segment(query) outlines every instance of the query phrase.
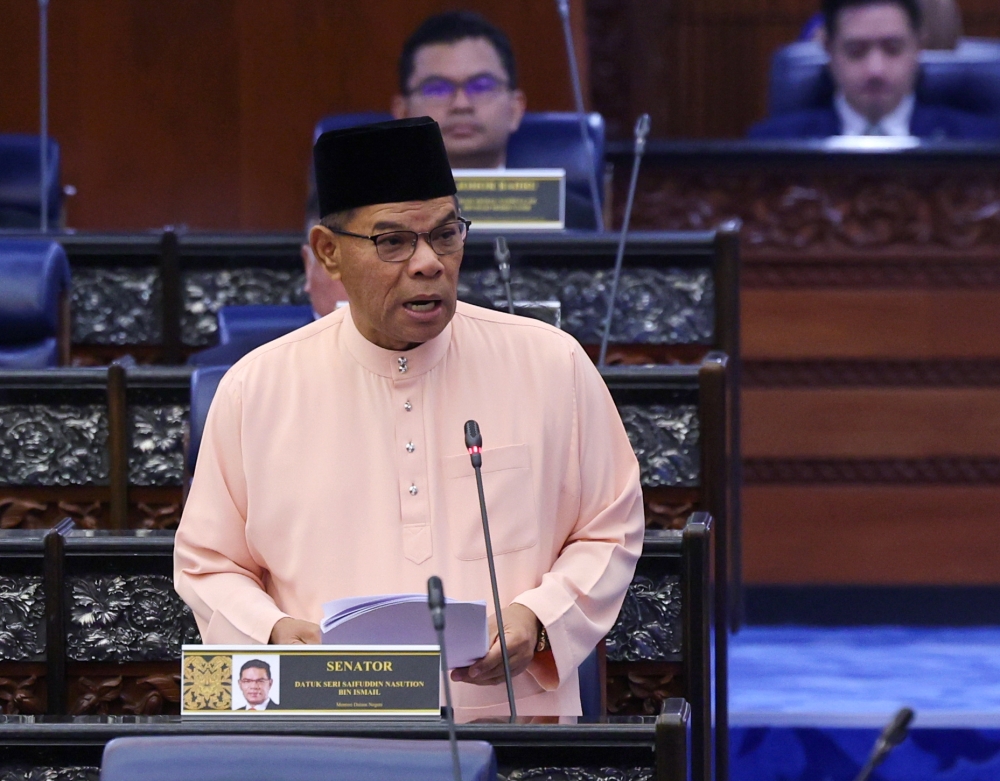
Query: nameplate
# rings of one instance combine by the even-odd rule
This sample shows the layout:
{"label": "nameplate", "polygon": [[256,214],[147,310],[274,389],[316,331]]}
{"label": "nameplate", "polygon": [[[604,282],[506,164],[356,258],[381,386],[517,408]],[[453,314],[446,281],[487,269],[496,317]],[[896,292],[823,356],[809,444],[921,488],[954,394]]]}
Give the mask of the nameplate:
{"label": "nameplate", "polygon": [[335,716],[407,716],[440,717],[440,654],[437,646],[334,646],[296,645],[278,646],[246,645],[240,646],[184,645],[182,649],[182,717],[246,718],[304,716],[314,717]]}
{"label": "nameplate", "polygon": [[535,229],[542,230],[563,229],[565,225],[565,169],[560,169],[459,169],[454,172],[462,216],[472,221],[476,228],[503,230],[514,229]]}

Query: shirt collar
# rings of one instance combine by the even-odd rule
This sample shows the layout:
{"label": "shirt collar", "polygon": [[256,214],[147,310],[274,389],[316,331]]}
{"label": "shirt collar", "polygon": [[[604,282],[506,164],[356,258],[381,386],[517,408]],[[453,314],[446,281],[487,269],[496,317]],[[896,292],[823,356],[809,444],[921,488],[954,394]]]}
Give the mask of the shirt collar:
{"label": "shirt collar", "polygon": [[337,312],[343,312],[343,326],[345,343],[349,351],[359,364],[375,374],[395,380],[404,380],[419,376],[431,370],[442,360],[450,345],[453,325],[450,321],[438,336],[414,348],[403,351],[393,351],[382,348],[367,340],[356,327],[348,305]]}
{"label": "shirt collar", "polygon": [[[911,93],[902,99],[895,109],[885,116],[877,123],[881,128],[886,136],[902,137],[911,136],[910,125],[915,105],[915,96]],[[863,136],[871,123],[868,119],[854,109],[848,102],[842,93],[838,93],[834,100],[834,105],[841,122],[841,135],[848,136]]]}

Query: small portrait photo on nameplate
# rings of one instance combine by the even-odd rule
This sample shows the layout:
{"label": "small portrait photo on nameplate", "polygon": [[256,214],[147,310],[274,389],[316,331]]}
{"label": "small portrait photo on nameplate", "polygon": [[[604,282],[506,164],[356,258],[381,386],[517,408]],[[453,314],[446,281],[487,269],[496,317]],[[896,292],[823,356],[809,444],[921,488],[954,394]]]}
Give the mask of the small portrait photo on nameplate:
{"label": "small portrait photo on nameplate", "polygon": [[476,229],[499,230],[562,230],[565,226],[566,175],[564,169],[457,169],[453,171],[462,217],[471,220]]}
{"label": "small portrait photo on nameplate", "polygon": [[182,716],[193,718],[272,718],[299,717],[390,716],[439,717],[440,655],[438,646],[314,646],[300,645],[278,646],[226,646],[184,645],[182,651]]}

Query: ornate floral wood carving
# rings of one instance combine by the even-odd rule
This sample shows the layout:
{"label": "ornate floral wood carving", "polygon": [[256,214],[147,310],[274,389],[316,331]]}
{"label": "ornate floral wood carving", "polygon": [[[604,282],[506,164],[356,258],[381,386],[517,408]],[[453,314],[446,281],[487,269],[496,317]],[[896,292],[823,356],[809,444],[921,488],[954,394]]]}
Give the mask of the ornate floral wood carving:
{"label": "ornate floral wood carving", "polygon": [[39,715],[45,712],[45,704],[44,684],[37,675],[0,675],[0,713],[7,714]]}
{"label": "ornate floral wood carving", "polygon": [[609,673],[607,680],[607,701],[609,714],[618,715],[655,715],[659,713],[664,700],[674,697],[684,697],[685,692],[678,668],[671,668],[658,673],[633,672],[623,673]]}
{"label": "ornate floral wood carving", "polygon": [[699,425],[698,408],[694,405],[677,404],[672,406],[656,405],[645,406],[621,405],[619,411],[631,444],[639,461],[642,485],[647,488],[664,486],[687,487],[700,485],[700,467]]}
{"label": "ornate floral wood carving", "polygon": [[45,609],[43,584],[41,575],[22,575],[18,576],[0,576],[0,661],[32,661],[44,659],[45,650]]}
{"label": "ornate floral wood carving", "polygon": [[[107,499],[96,500],[84,499],[65,499],[60,497],[79,495],[80,491],[72,488],[40,487],[17,489],[14,496],[0,494],[0,529],[49,529],[63,518],[70,517],[79,529],[109,529],[109,507]],[[177,527],[181,511],[181,487],[174,488],[136,489],[131,490],[128,514],[130,528],[143,529],[173,529]],[[87,494],[102,493],[107,496],[106,490],[97,488]]]}
{"label": "ornate floral wood carving", "polygon": [[100,768],[92,766],[7,766],[0,769],[0,781],[100,781]]}
{"label": "ornate floral wood carving", "polygon": [[655,771],[651,768],[596,768],[574,767],[540,767],[542,768],[517,769],[510,772],[507,776],[508,781],[653,781]]}
{"label": "ornate floral wood carving", "polygon": [[617,620],[606,639],[608,660],[626,662],[663,660],[681,654],[682,636],[681,613],[682,595],[678,575],[666,575],[656,578],[636,574],[629,587]]}
{"label": "ornate floral wood carving", "polygon": [[[717,170],[692,172],[676,170],[678,163],[668,158],[655,159],[647,155],[633,211],[633,227],[668,230],[711,229],[731,219],[741,219],[744,252],[779,251],[817,253],[836,251],[880,251],[905,248],[918,250],[941,249],[965,251],[1000,244],[1000,176],[992,172],[975,171],[967,164],[961,173],[908,173],[896,170],[890,175],[858,171],[811,171],[806,168],[771,174],[762,162],[759,171],[728,173]],[[618,177],[615,206],[623,209],[627,177]]]}
{"label": "ornate floral wood carving", "polygon": [[179,713],[180,691],[180,672],[140,676],[82,676],[69,680],[69,710],[72,715],[155,715]]}

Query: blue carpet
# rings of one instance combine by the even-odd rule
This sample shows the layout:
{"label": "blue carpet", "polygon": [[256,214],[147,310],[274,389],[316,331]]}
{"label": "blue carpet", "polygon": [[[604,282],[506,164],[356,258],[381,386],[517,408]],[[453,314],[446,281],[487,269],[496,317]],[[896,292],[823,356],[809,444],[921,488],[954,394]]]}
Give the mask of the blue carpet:
{"label": "blue carpet", "polygon": [[847,628],[748,627],[732,638],[730,651],[732,779],[766,781],[850,781],[860,769],[882,727],[901,706],[908,705],[918,712],[910,736],[876,773],[875,779],[897,779],[1000,779],[1000,628],[851,627]]}

